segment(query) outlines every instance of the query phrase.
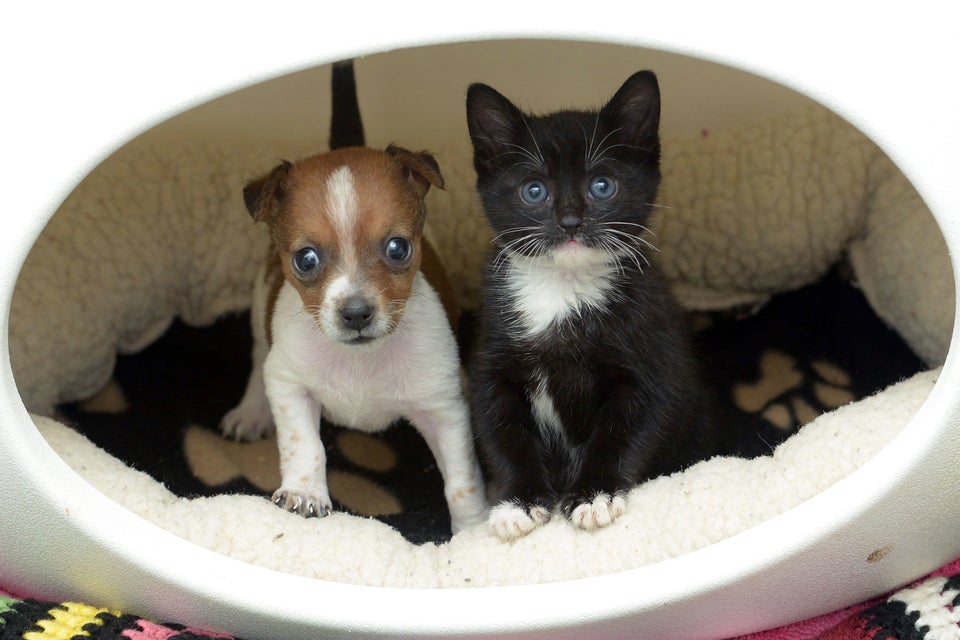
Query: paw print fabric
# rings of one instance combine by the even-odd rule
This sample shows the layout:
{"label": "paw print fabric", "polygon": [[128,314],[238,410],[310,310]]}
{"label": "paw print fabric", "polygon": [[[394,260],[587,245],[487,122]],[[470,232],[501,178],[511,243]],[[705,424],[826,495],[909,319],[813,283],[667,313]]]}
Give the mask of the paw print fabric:
{"label": "paw print fabric", "polygon": [[[694,318],[702,371],[716,400],[718,420],[726,437],[718,454],[752,457],[770,454],[777,445],[821,413],[866,396],[926,367],[874,314],[855,286],[836,272],[815,285],[774,297],[764,308],[747,312],[697,313]],[[234,493],[268,496],[279,486],[279,462],[274,440],[241,443],[225,440],[216,429],[221,416],[240,398],[249,367],[250,337],[247,315],[224,317],[210,328],[191,328],[177,322],[163,338],[138,354],[119,357],[113,381],[97,396],[79,404],[61,407],[65,418],[93,442],[132,467],[148,473],[178,495],[189,497]],[[369,435],[324,423],[322,427],[328,460],[328,478],[335,509],[385,521],[413,543],[444,542],[451,534],[441,477],[430,452],[417,432],[402,423],[382,434]],[[148,435],[139,426],[152,425]]]}

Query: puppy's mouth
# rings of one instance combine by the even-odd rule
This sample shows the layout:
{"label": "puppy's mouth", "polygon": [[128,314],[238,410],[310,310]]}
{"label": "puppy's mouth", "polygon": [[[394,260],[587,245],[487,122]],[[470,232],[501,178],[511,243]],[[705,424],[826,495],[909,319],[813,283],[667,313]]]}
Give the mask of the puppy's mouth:
{"label": "puppy's mouth", "polygon": [[314,313],[316,325],[328,339],[347,346],[359,346],[377,342],[392,333],[395,323],[382,303],[363,297],[355,295],[338,301],[334,304],[325,304]]}

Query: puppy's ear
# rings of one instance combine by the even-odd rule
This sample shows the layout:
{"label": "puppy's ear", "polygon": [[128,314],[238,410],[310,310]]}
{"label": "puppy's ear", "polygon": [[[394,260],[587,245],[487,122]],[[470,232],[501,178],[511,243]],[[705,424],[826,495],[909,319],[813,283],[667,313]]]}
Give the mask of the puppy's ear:
{"label": "puppy's ear", "polygon": [[444,189],[444,181],[437,162],[431,154],[425,151],[413,152],[392,144],[386,148],[385,152],[398,160],[402,167],[403,174],[419,197],[425,196],[431,185],[440,189]]}
{"label": "puppy's ear", "polygon": [[243,190],[243,197],[247,210],[255,222],[269,217],[273,212],[277,204],[283,200],[285,195],[283,182],[292,166],[290,162],[284,160],[267,174],[246,184]]}

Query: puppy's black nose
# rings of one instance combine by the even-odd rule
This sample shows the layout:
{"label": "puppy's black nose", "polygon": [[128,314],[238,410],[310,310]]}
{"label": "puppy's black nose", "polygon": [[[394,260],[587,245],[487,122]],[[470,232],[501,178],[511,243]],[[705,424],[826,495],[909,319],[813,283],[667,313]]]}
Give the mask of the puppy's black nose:
{"label": "puppy's black nose", "polygon": [[340,312],[344,328],[360,331],[370,325],[374,312],[373,307],[369,304],[365,298],[358,296],[353,296],[346,299],[341,307]]}

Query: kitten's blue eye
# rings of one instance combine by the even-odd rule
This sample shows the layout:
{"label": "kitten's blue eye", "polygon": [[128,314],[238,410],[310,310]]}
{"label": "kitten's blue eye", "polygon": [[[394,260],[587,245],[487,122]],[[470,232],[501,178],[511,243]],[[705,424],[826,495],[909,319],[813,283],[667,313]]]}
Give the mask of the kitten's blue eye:
{"label": "kitten's blue eye", "polygon": [[318,251],[312,247],[306,247],[297,251],[294,255],[292,260],[294,268],[298,275],[305,277],[310,277],[316,274],[321,267],[322,261]]}
{"label": "kitten's blue eye", "polygon": [[607,200],[617,193],[617,184],[615,180],[606,176],[597,176],[592,179],[589,186],[589,194],[594,198],[600,200]]}
{"label": "kitten's blue eye", "polygon": [[549,195],[546,185],[541,181],[537,180],[533,180],[523,184],[520,189],[520,196],[525,203],[532,205],[540,204],[546,201]]}
{"label": "kitten's blue eye", "polygon": [[384,250],[384,254],[389,261],[396,264],[401,264],[407,262],[412,255],[412,247],[407,239],[400,237],[392,237],[387,240]]}

